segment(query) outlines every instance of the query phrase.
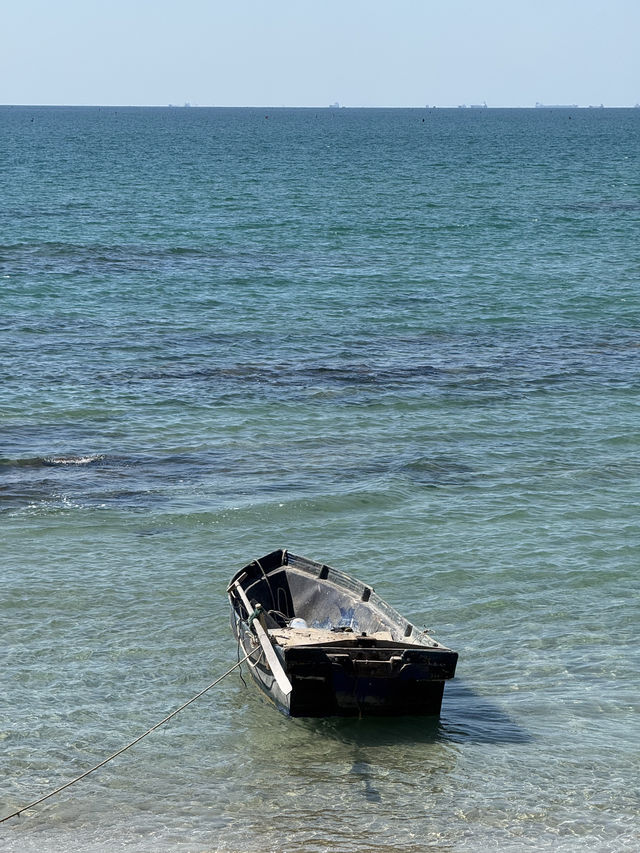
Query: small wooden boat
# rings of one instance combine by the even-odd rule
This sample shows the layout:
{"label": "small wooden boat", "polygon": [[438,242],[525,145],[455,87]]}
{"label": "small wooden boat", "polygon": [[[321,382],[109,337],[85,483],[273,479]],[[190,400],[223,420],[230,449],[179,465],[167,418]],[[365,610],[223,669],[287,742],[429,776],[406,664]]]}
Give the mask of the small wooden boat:
{"label": "small wooden boat", "polygon": [[340,571],[283,550],[278,550],[250,563],[235,574],[228,588],[232,629],[245,654],[253,654],[249,660],[252,675],[259,686],[281,711],[290,716],[436,715],[440,712],[445,680],[453,678],[458,655],[412,625],[368,586]]}

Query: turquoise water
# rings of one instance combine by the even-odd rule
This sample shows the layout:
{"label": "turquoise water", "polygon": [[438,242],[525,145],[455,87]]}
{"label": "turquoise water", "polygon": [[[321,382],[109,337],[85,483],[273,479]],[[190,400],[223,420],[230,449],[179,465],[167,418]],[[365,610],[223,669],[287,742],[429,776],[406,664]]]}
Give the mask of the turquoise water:
{"label": "turquoise water", "polygon": [[636,851],[640,846],[637,770],[640,754],[637,644],[640,464],[640,110],[263,110],[22,108],[0,108],[0,536],[1,540],[0,817],[54,789],[140,734],[231,666],[237,653],[228,625],[226,585],[235,569],[281,545],[359,576],[411,620],[460,653],[456,680],[447,686],[440,720],[294,722],[279,715],[235,674],[128,753],[35,810],[0,826],[2,849],[12,853],[68,850],[197,853],[420,851]]}

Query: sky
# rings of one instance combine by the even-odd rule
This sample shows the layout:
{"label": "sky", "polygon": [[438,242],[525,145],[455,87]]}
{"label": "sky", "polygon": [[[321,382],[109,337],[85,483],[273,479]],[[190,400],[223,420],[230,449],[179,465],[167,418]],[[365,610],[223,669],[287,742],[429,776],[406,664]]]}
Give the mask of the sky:
{"label": "sky", "polygon": [[487,103],[490,107],[532,106],[536,103],[619,106],[632,106],[640,101],[640,0],[122,0],[120,0],[4,0],[0,23],[0,104],[160,105],[188,103],[203,106],[326,106],[337,101],[344,106],[451,106]]}

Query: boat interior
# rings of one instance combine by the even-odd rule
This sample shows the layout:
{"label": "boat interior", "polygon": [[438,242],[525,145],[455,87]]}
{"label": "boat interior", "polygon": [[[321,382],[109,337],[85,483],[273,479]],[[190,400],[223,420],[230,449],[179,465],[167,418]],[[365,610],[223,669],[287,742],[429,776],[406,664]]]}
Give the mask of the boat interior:
{"label": "boat interior", "polygon": [[374,593],[373,589],[334,569],[281,551],[252,562],[234,579],[240,582],[251,604],[260,604],[266,616],[266,627],[278,642],[286,645],[346,641],[357,638],[369,637],[378,641],[439,647],[436,641],[416,629]]}

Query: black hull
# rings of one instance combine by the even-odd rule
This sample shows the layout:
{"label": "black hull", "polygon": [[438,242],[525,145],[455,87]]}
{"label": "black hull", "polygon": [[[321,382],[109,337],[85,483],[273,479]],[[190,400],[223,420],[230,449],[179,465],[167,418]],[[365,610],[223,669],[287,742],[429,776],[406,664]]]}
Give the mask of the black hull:
{"label": "black hull", "polygon": [[394,673],[393,650],[382,650],[383,654],[371,659],[371,650],[367,650],[367,658],[361,658],[359,649],[340,652],[316,649],[312,650],[292,650],[285,655],[287,671],[293,686],[289,712],[291,716],[372,716],[439,715],[444,689],[444,680],[439,680],[425,661],[400,664]]}

